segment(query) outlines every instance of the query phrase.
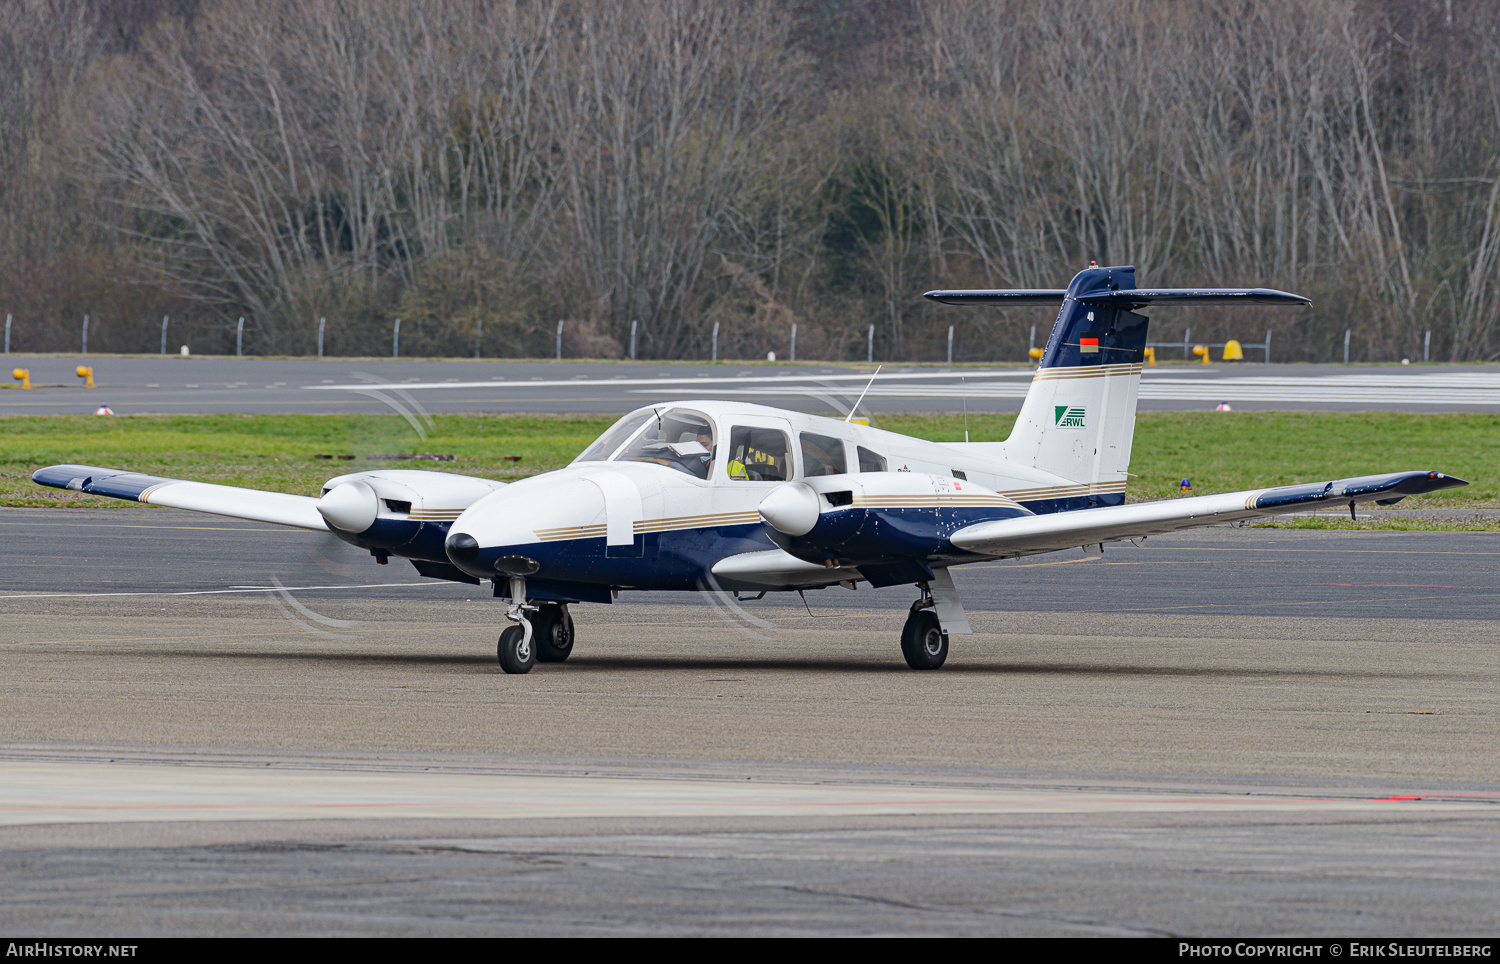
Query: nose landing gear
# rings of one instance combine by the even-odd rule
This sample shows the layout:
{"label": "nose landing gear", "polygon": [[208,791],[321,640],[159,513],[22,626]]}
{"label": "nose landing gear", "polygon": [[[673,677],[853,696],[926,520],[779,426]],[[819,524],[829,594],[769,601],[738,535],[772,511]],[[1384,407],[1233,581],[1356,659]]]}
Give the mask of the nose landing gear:
{"label": "nose landing gear", "polygon": [[903,655],[909,667],[918,670],[934,670],[940,668],[946,660],[949,648],[949,635],[942,628],[938,615],[934,610],[935,604],[929,585],[919,584],[922,595],[912,606],[901,635],[901,647]]}
{"label": "nose landing gear", "polygon": [[506,628],[499,637],[497,652],[498,661],[503,671],[508,674],[523,674],[529,672],[535,662],[537,654],[533,645],[534,628],[526,613],[537,612],[537,607],[526,604],[525,577],[510,576],[510,603],[504,616],[515,624]]}
{"label": "nose landing gear", "polygon": [[508,674],[523,674],[528,672],[536,662],[559,663],[567,659],[573,649],[574,625],[565,603],[547,603],[537,606],[526,602],[524,577],[510,576],[510,602],[505,614],[514,624],[503,631],[499,639],[497,654],[500,667]]}

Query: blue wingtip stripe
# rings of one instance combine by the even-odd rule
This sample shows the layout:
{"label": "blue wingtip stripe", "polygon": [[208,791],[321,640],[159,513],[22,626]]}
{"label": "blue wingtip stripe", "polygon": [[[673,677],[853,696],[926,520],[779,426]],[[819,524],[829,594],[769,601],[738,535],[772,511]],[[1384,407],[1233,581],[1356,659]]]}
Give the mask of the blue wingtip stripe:
{"label": "blue wingtip stripe", "polygon": [[45,486],[134,501],[146,501],[141,497],[149,490],[160,485],[180,481],[116,469],[77,465],[57,465],[37,470],[32,477],[34,482]]}

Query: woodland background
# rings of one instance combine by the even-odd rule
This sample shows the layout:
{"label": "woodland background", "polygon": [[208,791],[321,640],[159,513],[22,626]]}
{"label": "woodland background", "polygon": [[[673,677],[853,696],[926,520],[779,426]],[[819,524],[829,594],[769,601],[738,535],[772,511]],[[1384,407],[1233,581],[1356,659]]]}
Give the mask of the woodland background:
{"label": "woodland background", "polygon": [[796,322],[799,358],[863,359],[867,325],[875,324],[877,359],[941,360],[950,323],[957,326],[955,360],[1024,359],[1030,325],[1050,326],[1052,311],[941,308],[919,297],[934,286],[1062,287],[1088,261],[1137,264],[1142,285],[1260,284],[1310,295],[1312,311],[1153,311],[1153,338],[1260,338],[1269,324],[1275,360],[1340,358],[1347,327],[1355,360],[1418,358],[1430,329],[1435,361],[1500,357],[1500,9],[1486,0],[1184,0],[921,2],[910,0],[491,0],[2,0],[0,20],[0,313],[14,315],[12,351],[75,351],[86,312],[92,351],[157,351],[162,315],[196,353],[233,352],[236,319],[245,317],[246,353],[310,353],[324,316],[329,354],[389,354],[392,320],[402,318],[402,355],[472,355],[477,331],[484,356],[552,356],[556,321],[565,319],[565,355],[618,358],[637,320],[642,358],[706,358],[716,321],[722,358],[783,353]]}

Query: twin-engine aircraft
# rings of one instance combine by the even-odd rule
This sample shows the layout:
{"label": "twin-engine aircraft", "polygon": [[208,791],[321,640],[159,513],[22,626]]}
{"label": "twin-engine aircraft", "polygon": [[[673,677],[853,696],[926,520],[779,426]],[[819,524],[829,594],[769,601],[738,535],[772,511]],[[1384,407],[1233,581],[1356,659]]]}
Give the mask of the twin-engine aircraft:
{"label": "twin-engine aircraft", "polygon": [[115,469],[60,464],[34,473],[36,483],[104,496],[332,533],[386,563],[391,555],[408,559],[423,576],[475,584],[491,580],[494,596],[508,599],[497,659],[506,673],[526,673],[537,662],[565,661],[575,644],[570,604],[605,603],[627,590],[777,591],[910,585],[918,591],[901,635],[901,652],[912,669],[938,669],[948,656],[951,635],[971,632],[949,569],[956,565],[1129,540],[1186,528],[1252,519],[1326,504],[1394,503],[1407,496],[1468,484],[1435,471],[1414,471],[1125,505],[1125,495],[1148,319],[1137,310],[1152,304],[1306,305],[1308,298],[1270,289],[1139,289],[1133,267],[1089,267],[1064,290],[962,290],[929,292],[926,297],[947,304],[1062,305],[1011,436],[1003,442],[936,443],[878,430],[851,421],[725,401],[674,401],[642,408],[621,418],[565,468],[509,484],[440,472],[376,470],[330,478],[317,498],[147,476]]}

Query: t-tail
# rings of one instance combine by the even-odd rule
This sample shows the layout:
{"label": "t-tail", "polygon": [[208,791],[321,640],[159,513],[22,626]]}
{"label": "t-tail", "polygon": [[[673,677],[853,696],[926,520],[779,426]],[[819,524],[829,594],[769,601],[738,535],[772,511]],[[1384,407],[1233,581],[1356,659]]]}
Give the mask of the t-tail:
{"label": "t-tail", "polygon": [[1034,506],[1039,509],[1057,511],[1123,504],[1133,438],[1139,386],[1149,321],[1139,310],[1153,303],[1173,305],[1311,305],[1310,299],[1283,291],[1258,288],[1137,289],[1134,266],[1090,267],[1077,274],[1066,290],[1043,289],[936,290],[925,293],[928,299],[951,305],[1061,305],[1038,368],[1010,437],[1002,443],[973,443],[983,454],[1044,472],[1064,482],[1066,495]]}

